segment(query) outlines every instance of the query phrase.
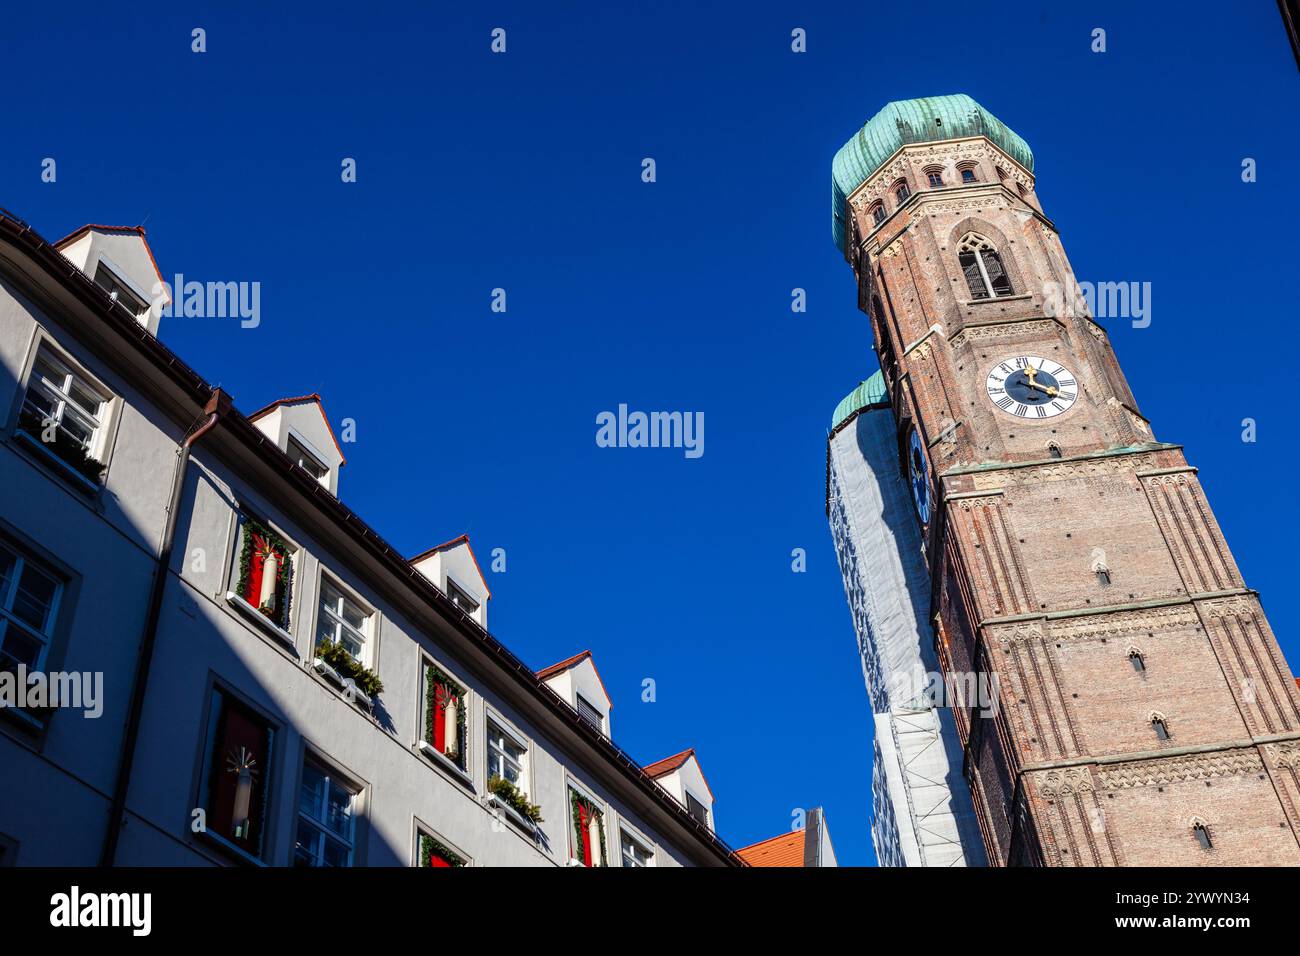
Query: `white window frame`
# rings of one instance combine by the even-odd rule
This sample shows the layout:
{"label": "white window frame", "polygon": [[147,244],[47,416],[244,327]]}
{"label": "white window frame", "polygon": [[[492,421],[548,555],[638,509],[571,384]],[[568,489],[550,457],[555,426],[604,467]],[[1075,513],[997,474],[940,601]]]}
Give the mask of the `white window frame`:
{"label": "white window frame", "polygon": [[[314,867],[323,866],[325,842],[331,839],[347,848],[347,867],[355,865],[357,821],[362,790],[346,776],[337,771],[328,763],[313,753],[304,754],[301,767],[295,816],[293,864],[297,862],[298,829],[303,821],[316,830],[316,846],[311,852]],[[317,807],[320,817],[309,816],[302,808],[302,779],[310,765],[324,775],[326,785],[323,794],[325,805]],[[324,819],[328,809],[328,802],[331,785],[335,785],[349,795],[348,816],[348,831],[346,835],[331,829]]]}
{"label": "white window frame", "polygon": [[[111,392],[82,370],[62,353],[43,341],[36,350],[23,393],[22,408],[27,409],[29,402],[29,396],[34,389],[39,390],[56,407],[49,416],[59,428],[63,428],[63,420],[70,408],[73,416],[88,419],[91,426],[91,437],[85,448],[88,456],[102,465],[106,464],[107,438],[111,408],[114,398]],[[70,396],[74,382],[99,399],[98,407],[92,411],[83,407]],[[43,360],[61,374],[61,382],[57,384],[42,374],[40,367]],[[41,413],[42,423],[47,415]]]}
{"label": "white window frame", "polygon": [[[361,653],[353,656],[356,661],[365,667],[373,667],[372,662],[375,658],[375,621],[376,613],[370,605],[357,597],[354,591],[343,585],[339,579],[321,568],[317,592],[315,629],[313,629],[312,646],[313,657],[320,637],[322,623],[326,618],[333,626],[334,636],[332,643],[339,643],[345,630],[359,640]],[[360,630],[347,623],[340,611],[326,606],[325,597],[327,588],[345,602],[349,603],[363,614],[364,621]]]}
{"label": "white window frame", "polygon": [[[244,616],[280,641],[297,650],[296,622],[300,620],[299,599],[305,589],[299,578],[303,564],[301,547],[274,522],[264,517],[263,513],[248,507],[236,499],[233,505],[231,545],[227,569],[226,601]],[[291,585],[287,596],[290,603],[289,619],[284,627],[269,619],[236,591],[239,586],[240,559],[249,520],[258,522],[281,537],[289,548],[288,558],[292,566]],[[315,638],[313,629],[311,640],[313,652]],[[314,614],[310,620],[314,627]]]}
{"label": "white window frame", "polygon": [[653,844],[630,826],[626,821],[620,820],[617,829],[619,836],[619,867],[628,868],[627,857],[623,850],[623,843],[625,839],[645,852],[648,860],[644,863],[635,865],[640,868],[654,867],[656,862],[656,851]]}
{"label": "white window frame", "polygon": [[[13,546],[5,539],[0,539],[0,549],[9,553],[14,560],[12,577],[0,591],[0,655],[10,628],[17,628],[42,645],[34,664],[29,666],[29,671],[41,671],[45,664],[52,645],[66,583],[62,576],[56,573],[43,561],[30,559],[26,551]],[[13,603],[16,598],[23,571],[30,564],[40,573],[54,582],[55,588],[48,612],[44,632],[39,631],[15,616],[12,612]]]}
{"label": "white window frame", "polygon": [[501,736],[507,739],[522,751],[521,758],[518,762],[520,766],[520,781],[514,784],[531,801],[532,790],[531,783],[531,742],[508,723],[493,709],[485,708],[484,732],[485,736],[485,773],[484,782],[485,786],[492,777],[493,736],[491,730],[494,726],[501,732]]}

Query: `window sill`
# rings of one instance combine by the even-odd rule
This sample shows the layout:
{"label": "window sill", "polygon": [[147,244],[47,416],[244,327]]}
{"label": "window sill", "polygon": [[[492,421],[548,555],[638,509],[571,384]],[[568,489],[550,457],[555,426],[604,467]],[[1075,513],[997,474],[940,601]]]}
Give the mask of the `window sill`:
{"label": "window sill", "polygon": [[416,750],[434,765],[451,773],[462,783],[472,788],[473,782],[470,775],[446,755],[439,752],[425,740],[420,740],[415,745]]}
{"label": "window sill", "polygon": [[225,596],[228,603],[245,617],[250,619],[263,630],[287,646],[297,656],[294,636],[271,621],[256,608],[237,594],[228,591]]}
{"label": "window sill", "polygon": [[195,834],[199,841],[212,847],[224,855],[230,856],[237,862],[261,868],[267,868],[268,864],[230,841],[216,834],[205,831]]}
{"label": "window sill", "polygon": [[1015,302],[1032,300],[1033,296],[1030,294],[1016,294],[1014,295],[992,297],[988,298],[964,301],[962,305],[967,308],[995,304],[1003,304],[1011,302]]}
{"label": "window sill", "polygon": [[13,433],[16,440],[35,454],[43,465],[54,470],[59,477],[69,482],[75,490],[89,497],[97,495],[102,488],[102,484],[91,481],[62,459],[47,448],[44,443],[22,430]]}
{"label": "window sill", "polygon": [[494,793],[488,793],[487,798],[487,803],[492,806],[498,807],[511,822],[531,838],[536,838],[538,830],[537,826],[521,814],[513,807]]}
{"label": "window sill", "polygon": [[334,668],[321,658],[313,658],[311,667],[326,680],[337,688],[342,696],[366,710],[371,710],[373,706],[373,699],[358,687],[353,678],[346,678],[339,674]]}

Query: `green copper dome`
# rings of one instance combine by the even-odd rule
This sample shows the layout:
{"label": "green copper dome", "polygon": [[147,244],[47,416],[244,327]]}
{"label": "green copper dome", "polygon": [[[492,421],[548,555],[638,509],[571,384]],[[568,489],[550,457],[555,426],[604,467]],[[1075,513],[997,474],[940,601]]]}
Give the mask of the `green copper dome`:
{"label": "green copper dome", "polygon": [[882,372],[878,371],[873,375],[865,380],[839,403],[833,415],[832,429],[837,427],[855,413],[869,406],[886,402],[886,391]]}
{"label": "green copper dome", "polygon": [[836,244],[843,252],[845,241],[845,205],[847,197],[875,172],[902,146],[972,136],[984,135],[1029,171],[1033,172],[1033,155],[1026,142],[965,93],[890,102],[866,123],[860,131],[837,152],[832,162],[833,200],[833,233]]}

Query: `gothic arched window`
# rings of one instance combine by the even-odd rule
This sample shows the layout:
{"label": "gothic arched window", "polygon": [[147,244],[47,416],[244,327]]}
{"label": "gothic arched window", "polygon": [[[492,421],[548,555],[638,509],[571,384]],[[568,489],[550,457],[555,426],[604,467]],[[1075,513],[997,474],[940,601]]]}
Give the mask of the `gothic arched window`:
{"label": "gothic arched window", "polygon": [[1134,649],[1129,652],[1128,659],[1134,671],[1140,674],[1146,672],[1146,667],[1144,658],[1140,651]]}
{"label": "gothic arched window", "polygon": [[985,237],[973,232],[967,234],[961,241],[958,248],[959,262],[967,281],[973,300],[1010,296],[1013,290],[999,254]]}
{"label": "gothic arched window", "polygon": [[1192,826],[1193,834],[1201,849],[1208,850],[1213,848],[1213,844],[1207,827],[1202,822],[1197,822]]}
{"label": "gothic arched window", "polygon": [[1167,723],[1163,717],[1159,715],[1153,715],[1151,719],[1151,723],[1158,740],[1162,741],[1166,741],[1170,739],[1170,735]]}

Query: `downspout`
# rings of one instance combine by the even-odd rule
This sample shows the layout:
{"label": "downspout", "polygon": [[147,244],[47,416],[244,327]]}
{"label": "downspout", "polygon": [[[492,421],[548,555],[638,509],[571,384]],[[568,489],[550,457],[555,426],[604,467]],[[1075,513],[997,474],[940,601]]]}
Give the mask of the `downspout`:
{"label": "downspout", "polygon": [[214,428],[231,406],[231,399],[221,388],[213,389],[204,411],[205,418],[186,437],[178,450],[166,521],[152,584],[142,641],[137,660],[123,742],[99,865],[106,868],[114,865],[121,830],[125,823],[125,808],[160,617],[172,557],[177,522],[192,445]]}

